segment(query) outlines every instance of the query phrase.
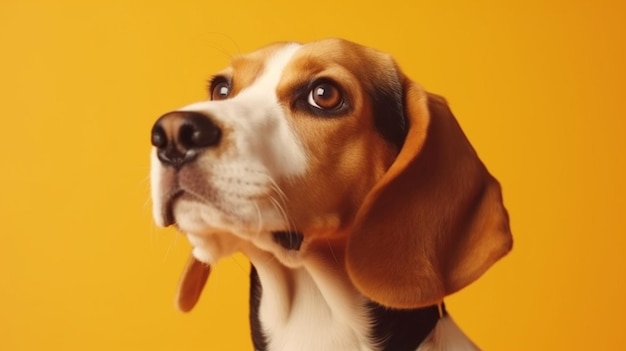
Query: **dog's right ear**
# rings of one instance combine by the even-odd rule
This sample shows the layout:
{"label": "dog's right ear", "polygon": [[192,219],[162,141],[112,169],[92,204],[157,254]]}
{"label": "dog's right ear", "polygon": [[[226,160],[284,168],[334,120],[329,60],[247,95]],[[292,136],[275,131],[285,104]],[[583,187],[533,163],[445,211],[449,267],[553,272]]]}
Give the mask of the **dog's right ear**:
{"label": "dog's right ear", "polygon": [[198,301],[204,287],[211,271],[211,266],[198,260],[191,254],[184,270],[178,286],[178,291],[176,299],[176,304],[179,310],[183,312],[187,312],[191,311]]}

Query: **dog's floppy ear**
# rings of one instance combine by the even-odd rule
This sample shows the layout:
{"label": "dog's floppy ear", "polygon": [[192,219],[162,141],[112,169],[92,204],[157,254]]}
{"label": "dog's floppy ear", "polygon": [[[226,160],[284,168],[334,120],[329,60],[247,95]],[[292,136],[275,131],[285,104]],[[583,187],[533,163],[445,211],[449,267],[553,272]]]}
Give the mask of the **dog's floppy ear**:
{"label": "dog's floppy ear", "polygon": [[491,176],[474,151],[443,98],[427,93],[418,85],[402,76],[404,111],[409,127],[406,139],[395,161],[366,197],[362,206],[357,213],[353,230],[348,240],[346,262],[349,274],[354,284],[364,295],[385,306],[396,308],[416,308],[440,302],[444,296],[457,291],[475,280],[512,248],[512,242],[507,213],[504,207],[499,183]]}
{"label": "dog's floppy ear", "polygon": [[176,304],[179,309],[184,312],[190,312],[196,304],[202,292],[211,271],[211,266],[198,260],[192,255],[191,255],[186,265],[179,283],[177,296],[176,299]]}

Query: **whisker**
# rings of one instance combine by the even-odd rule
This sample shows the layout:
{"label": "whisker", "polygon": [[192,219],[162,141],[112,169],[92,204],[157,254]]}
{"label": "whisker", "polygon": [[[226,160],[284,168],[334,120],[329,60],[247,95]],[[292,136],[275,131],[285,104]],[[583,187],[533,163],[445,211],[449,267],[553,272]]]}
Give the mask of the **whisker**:
{"label": "whisker", "polygon": [[162,264],[165,264],[170,255],[171,252],[173,248],[177,246],[179,238],[181,235],[180,233],[176,233],[178,234],[174,235],[174,238],[170,240],[170,244],[169,244],[165,253],[164,254]]}
{"label": "whisker", "polygon": [[[222,32],[212,31],[208,31],[201,34],[204,35],[210,35],[219,36],[229,41],[235,49],[237,54],[241,54],[241,49],[237,42],[233,38],[227,34]],[[209,45],[213,48],[217,50],[222,54],[226,56],[232,60],[233,56],[227,48],[223,47],[217,47],[219,44],[216,37],[215,39],[210,39],[213,42],[209,42],[209,39],[202,45]]]}
{"label": "whisker", "polygon": [[186,188],[185,187],[185,192],[186,192],[197,198],[203,202],[206,203],[216,203],[213,201],[211,201],[203,195],[195,191],[192,190],[194,189]]}
{"label": "whisker", "polygon": [[142,178],[142,179],[138,181],[138,184],[145,184],[150,185],[151,175],[149,171],[148,174]]}
{"label": "whisker", "polygon": [[242,272],[247,273],[246,269],[243,266],[237,259],[237,257],[236,255],[232,255],[231,258],[241,270]]}
{"label": "whisker", "polygon": [[152,200],[150,196],[147,196],[142,206],[143,209],[145,210],[150,208],[151,206],[151,200]]}
{"label": "whisker", "polygon": [[269,197],[270,202],[273,206],[280,214],[283,219],[283,220],[287,221],[286,215],[281,206],[276,199],[272,196]]}
{"label": "whisker", "polygon": [[269,257],[264,261],[264,264],[268,264],[272,262],[277,261],[277,258],[272,254],[271,254],[267,256]]}
{"label": "whisker", "polygon": [[270,196],[270,201],[273,205],[279,212],[284,221],[286,222],[288,231],[292,232],[295,231],[295,226],[292,222],[284,209],[281,205],[274,197]]}
{"label": "whisker", "polygon": [[270,183],[270,188],[273,192],[277,194],[280,201],[270,195],[270,200],[274,206],[274,207],[278,209],[283,219],[287,224],[288,230],[294,232],[297,230],[295,225],[288,215],[285,209],[287,206],[288,201],[288,197],[275,180],[268,174],[264,173],[265,177]]}
{"label": "whisker", "polygon": [[266,174],[266,176],[271,185],[271,189],[275,191],[279,196],[283,202],[283,204],[285,204],[289,201],[286,195],[275,180],[269,175]]}
{"label": "whisker", "polygon": [[253,200],[252,201],[255,207],[257,214],[258,222],[257,233],[254,235],[258,237],[261,234],[263,226],[263,219],[262,214],[257,202]]}
{"label": "whisker", "polygon": [[221,47],[216,44],[208,44],[207,42],[206,46],[216,51],[220,54],[227,58],[227,59],[232,60],[233,56],[233,55],[228,52],[228,50]]}
{"label": "whisker", "polygon": [[329,239],[328,241],[327,239],[327,243],[331,254],[335,262],[335,263],[339,263],[339,262],[335,254],[331,244]]}
{"label": "whisker", "polygon": [[[148,174],[142,178],[142,179],[138,181],[138,185],[136,186],[140,186],[147,187],[149,192],[150,189],[151,183],[151,175],[149,174]],[[148,195],[148,196],[143,204],[143,207],[144,209],[148,207],[151,199],[151,195]]]}

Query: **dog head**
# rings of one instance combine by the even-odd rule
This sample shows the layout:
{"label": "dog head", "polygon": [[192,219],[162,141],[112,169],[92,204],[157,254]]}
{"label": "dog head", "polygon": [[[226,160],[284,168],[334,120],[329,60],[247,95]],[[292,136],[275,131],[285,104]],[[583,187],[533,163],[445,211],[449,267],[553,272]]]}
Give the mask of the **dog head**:
{"label": "dog head", "polygon": [[385,306],[401,308],[419,307],[434,303],[474,281],[511,248],[512,240],[499,185],[480,161],[443,99],[428,93],[402,73],[389,55],[338,38],[305,44],[279,43],[233,59],[231,66],[212,77],[209,87],[210,98],[166,114],[157,120],[152,131],[152,193],[155,221],[162,226],[175,225],[186,234],[195,250],[180,286],[179,305],[185,311],[194,306],[213,262],[236,251],[258,250],[271,254],[286,267],[297,267],[324,256],[329,247],[340,254],[337,264],[342,266],[352,283],[365,296]]}

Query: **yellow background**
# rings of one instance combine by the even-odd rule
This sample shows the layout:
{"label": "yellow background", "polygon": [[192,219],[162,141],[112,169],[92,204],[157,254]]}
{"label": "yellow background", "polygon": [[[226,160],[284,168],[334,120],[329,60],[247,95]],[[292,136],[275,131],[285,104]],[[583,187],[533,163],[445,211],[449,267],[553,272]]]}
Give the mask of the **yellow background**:
{"label": "yellow background", "polygon": [[626,13],[624,3],[610,0],[582,1],[334,1],[140,1],[3,0],[0,6],[0,350],[250,350],[247,322],[247,263],[242,255],[226,260],[217,267],[198,307],[186,316],[173,307],[176,282],[190,248],[182,235],[155,227],[151,222],[148,174],[149,131],[154,120],[165,111],[205,97],[205,78],[228,63],[230,56],[278,40],[305,41],[337,35],[392,53],[407,73],[430,90],[446,96],[468,136],[489,168],[502,182],[516,240],[514,251],[472,286],[447,299],[449,310],[470,336],[486,350],[626,350],[626,254],[625,205],[626,97]]}

